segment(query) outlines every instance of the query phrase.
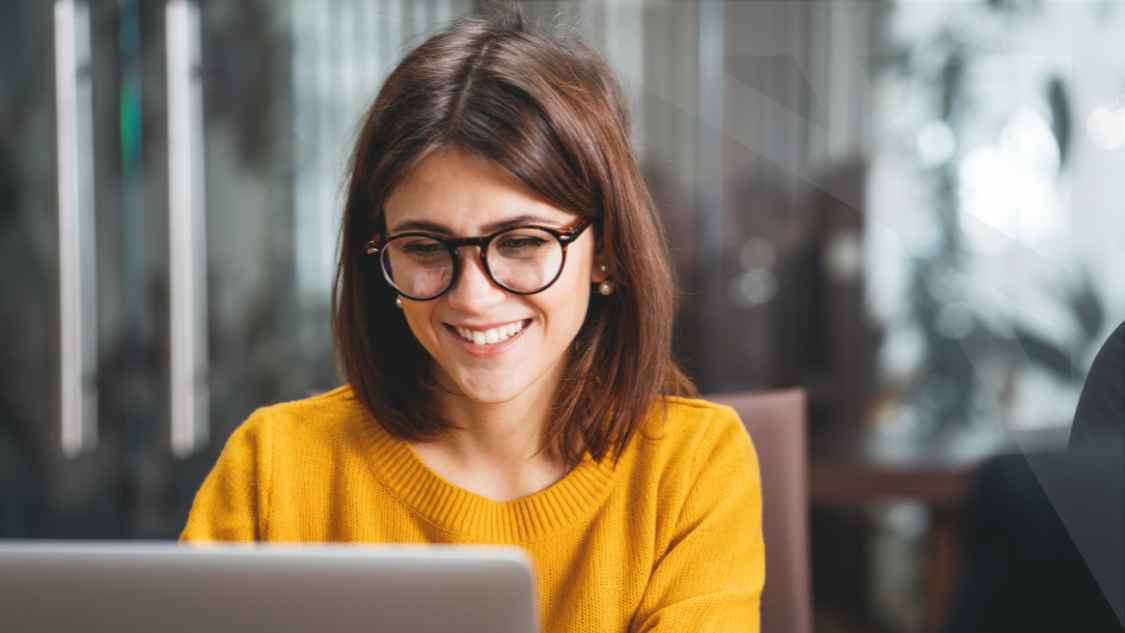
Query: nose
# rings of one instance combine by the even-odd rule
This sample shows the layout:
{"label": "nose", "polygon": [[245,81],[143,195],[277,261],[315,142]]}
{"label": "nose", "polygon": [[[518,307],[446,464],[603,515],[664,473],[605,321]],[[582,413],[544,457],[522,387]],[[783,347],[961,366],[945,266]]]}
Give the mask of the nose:
{"label": "nose", "polygon": [[457,249],[457,255],[460,259],[460,274],[445,297],[450,306],[466,313],[483,314],[490,308],[503,301],[507,293],[491,280],[485,270],[479,254],[479,248],[475,246],[463,246]]}

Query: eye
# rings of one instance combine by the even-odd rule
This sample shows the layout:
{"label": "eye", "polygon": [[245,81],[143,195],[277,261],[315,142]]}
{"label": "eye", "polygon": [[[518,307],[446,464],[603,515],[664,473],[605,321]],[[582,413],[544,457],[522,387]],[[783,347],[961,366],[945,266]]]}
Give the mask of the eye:
{"label": "eye", "polygon": [[442,264],[449,259],[449,252],[441,242],[428,238],[411,236],[392,241],[387,249],[386,256],[390,258],[392,263],[403,264],[410,262],[420,265]]}
{"label": "eye", "polygon": [[434,242],[416,242],[404,245],[404,251],[413,254],[431,254],[445,249],[440,243]]}
{"label": "eye", "polygon": [[547,241],[537,237],[524,235],[504,235],[498,241],[498,248],[515,250],[526,249],[532,249],[541,247]]}

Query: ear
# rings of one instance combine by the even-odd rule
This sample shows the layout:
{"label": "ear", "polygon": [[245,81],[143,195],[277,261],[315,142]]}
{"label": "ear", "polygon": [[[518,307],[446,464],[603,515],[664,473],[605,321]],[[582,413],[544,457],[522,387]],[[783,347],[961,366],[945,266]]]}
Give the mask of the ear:
{"label": "ear", "polygon": [[595,258],[594,264],[592,269],[591,278],[592,283],[599,284],[607,279],[609,276],[608,266],[604,264],[602,258]]}
{"label": "ear", "polygon": [[591,279],[592,283],[599,284],[610,277],[610,269],[605,256],[599,249],[594,258],[591,275]]}
{"label": "ear", "polygon": [[591,282],[595,284],[599,284],[609,278],[610,274],[610,268],[608,264],[608,260],[605,255],[600,235],[595,234],[595,251],[591,274]]}

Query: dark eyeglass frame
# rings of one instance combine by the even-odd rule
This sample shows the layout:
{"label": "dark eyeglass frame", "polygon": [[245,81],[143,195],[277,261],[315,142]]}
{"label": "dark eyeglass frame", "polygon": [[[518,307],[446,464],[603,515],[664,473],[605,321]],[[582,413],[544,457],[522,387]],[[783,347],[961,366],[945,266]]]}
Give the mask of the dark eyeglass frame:
{"label": "dark eyeglass frame", "polygon": [[[582,233],[594,222],[585,216],[570,228],[562,230],[535,225],[521,225],[508,227],[486,236],[463,238],[449,238],[422,232],[409,232],[397,235],[388,239],[373,239],[365,244],[366,255],[379,255],[379,266],[384,278],[398,294],[413,301],[428,301],[436,299],[447,293],[456,283],[460,275],[461,261],[456,249],[466,246],[478,246],[482,266],[488,277],[494,284],[510,293],[523,296],[536,294],[545,291],[557,281],[565,267],[568,246],[579,238]],[[562,258],[557,273],[548,283],[538,290],[527,292],[514,290],[497,280],[490,268],[487,259],[488,247],[494,239],[501,235],[521,229],[534,229],[543,231],[553,236],[559,242],[562,252]],[[451,255],[453,272],[448,286],[440,292],[430,297],[418,298],[405,293],[394,284],[380,254],[392,241],[407,237],[424,237],[441,243]]]}

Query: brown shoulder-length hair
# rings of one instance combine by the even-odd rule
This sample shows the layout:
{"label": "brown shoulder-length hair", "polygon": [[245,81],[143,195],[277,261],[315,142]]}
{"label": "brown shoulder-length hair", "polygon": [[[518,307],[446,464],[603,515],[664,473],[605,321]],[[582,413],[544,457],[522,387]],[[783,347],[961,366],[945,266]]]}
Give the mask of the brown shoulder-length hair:
{"label": "brown shoulder-length hair", "polygon": [[559,208],[593,219],[601,251],[617,290],[610,296],[593,295],[584,323],[574,340],[545,441],[571,460],[587,450],[596,461],[620,453],[665,395],[693,395],[696,391],[671,358],[671,338],[676,292],[661,223],[631,148],[628,104],[611,70],[595,51],[570,34],[547,35],[529,24],[518,10],[507,9],[492,19],[466,19],[433,36],[409,53],[387,80],[367,114],[352,158],[333,299],[333,331],[340,368],[359,401],[390,434],[409,441],[432,441],[450,427],[436,405],[430,355],[414,337],[375,258],[367,256],[365,243],[386,230],[382,206],[392,190],[420,162],[440,151],[452,149],[478,154],[499,166],[517,183]]}

